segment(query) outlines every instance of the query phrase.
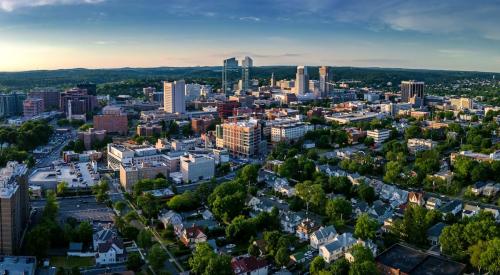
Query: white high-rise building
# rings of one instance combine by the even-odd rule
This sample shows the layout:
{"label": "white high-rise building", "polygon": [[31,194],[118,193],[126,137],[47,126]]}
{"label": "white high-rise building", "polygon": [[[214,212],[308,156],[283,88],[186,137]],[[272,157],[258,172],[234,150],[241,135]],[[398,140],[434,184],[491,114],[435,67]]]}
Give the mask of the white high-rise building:
{"label": "white high-rise building", "polygon": [[168,113],[185,113],[185,80],[179,80],[172,82],[164,82],[164,111]]}
{"label": "white high-rise building", "polygon": [[305,66],[298,66],[297,69],[295,85],[295,93],[298,95],[302,95],[308,92],[309,84],[309,77],[307,71],[307,67]]}

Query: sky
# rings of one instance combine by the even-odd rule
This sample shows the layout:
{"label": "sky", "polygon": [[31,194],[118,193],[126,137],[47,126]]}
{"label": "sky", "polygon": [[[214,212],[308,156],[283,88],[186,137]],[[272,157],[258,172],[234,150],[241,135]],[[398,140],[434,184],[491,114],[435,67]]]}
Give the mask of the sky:
{"label": "sky", "polygon": [[13,71],[68,68],[98,68],[221,65],[224,58],[251,55],[256,66],[273,65],[316,65],[440,69],[500,72],[500,0],[257,0],[0,0],[0,71]]}

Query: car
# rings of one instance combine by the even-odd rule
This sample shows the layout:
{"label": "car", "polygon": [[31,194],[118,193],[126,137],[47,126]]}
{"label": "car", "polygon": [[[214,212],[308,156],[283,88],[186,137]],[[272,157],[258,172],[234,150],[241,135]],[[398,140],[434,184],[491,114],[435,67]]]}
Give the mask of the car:
{"label": "car", "polygon": [[225,248],[230,249],[236,247],[236,245],[234,244],[229,244],[225,246],[227,247]]}

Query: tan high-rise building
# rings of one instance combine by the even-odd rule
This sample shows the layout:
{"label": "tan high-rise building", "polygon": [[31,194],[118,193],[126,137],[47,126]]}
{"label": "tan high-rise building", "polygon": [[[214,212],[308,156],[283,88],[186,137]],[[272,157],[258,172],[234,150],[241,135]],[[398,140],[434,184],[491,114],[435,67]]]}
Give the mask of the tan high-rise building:
{"label": "tan high-rise building", "polygon": [[297,69],[295,85],[295,94],[300,95],[302,95],[308,92],[309,84],[309,78],[307,70],[307,67],[303,66],[298,66]]}
{"label": "tan high-rise building", "polygon": [[325,97],[331,89],[332,80],[333,78],[333,74],[330,67],[326,66],[323,66],[319,68],[319,89],[321,97]]}
{"label": "tan high-rise building", "polygon": [[255,156],[259,154],[259,149],[261,142],[261,128],[257,121],[253,120],[248,121],[230,122],[216,126],[216,142],[218,147],[225,148],[234,156],[247,158]]}
{"label": "tan high-rise building", "polygon": [[185,80],[179,80],[172,82],[164,82],[164,111],[168,113],[185,113]]}
{"label": "tan high-rise building", "polygon": [[22,234],[27,222],[29,214],[29,199],[27,177],[27,166],[24,164],[20,164],[15,161],[9,161],[6,166],[0,170],[0,254],[5,255],[11,255],[17,253],[22,244],[21,243]]}

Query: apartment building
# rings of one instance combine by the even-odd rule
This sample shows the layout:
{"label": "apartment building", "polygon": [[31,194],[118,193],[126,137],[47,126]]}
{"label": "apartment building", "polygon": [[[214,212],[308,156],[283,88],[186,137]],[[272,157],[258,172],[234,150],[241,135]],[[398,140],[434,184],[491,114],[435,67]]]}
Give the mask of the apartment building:
{"label": "apartment building", "polygon": [[29,199],[27,177],[27,166],[14,161],[9,161],[0,171],[0,255],[12,255],[18,252],[21,245],[21,237],[29,216]]}
{"label": "apartment building", "polygon": [[94,129],[99,130],[105,130],[109,133],[116,133],[122,135],[127,134],[128,130],[128,119],[126,114],[122,112],[121,108],[112,106],[106,106],[103,110],[102,115],[95,115],[93,118]]}
{"label": "apartment building", "polygon": [[23,111],[24,117],[28,117],[27,118],[36,116],[43,112],[44,110],[44,104],[43,99],[39,98],[29,98],[23,101]]}
{"label": "apartment building", "polygon": [[232,156],[247,158],[259,155],[260,148],[261,146],[261,129],[259,123],[255,120],[251,120],[245,121],[230,122],[219,125],[216,128],[216,143],[218,147],[227,149]]}
{"label": "apartment building", "polygon": [[367,137],[369,137],[373,138],[376,144],[380,144],[384,142],[385,140],[389,139],[390,135],[390,130],[386,129],[375,129],[377,130],[373,130],[367,131]]}

